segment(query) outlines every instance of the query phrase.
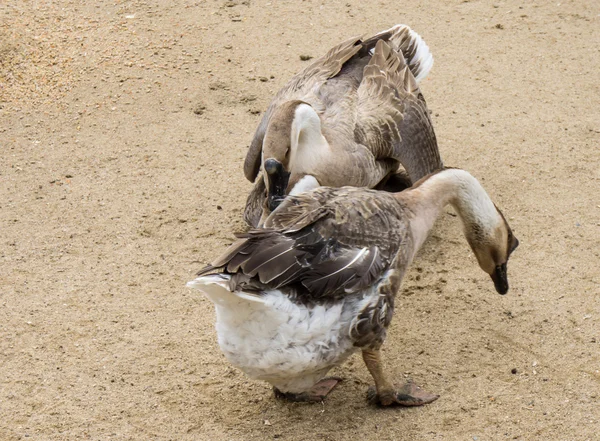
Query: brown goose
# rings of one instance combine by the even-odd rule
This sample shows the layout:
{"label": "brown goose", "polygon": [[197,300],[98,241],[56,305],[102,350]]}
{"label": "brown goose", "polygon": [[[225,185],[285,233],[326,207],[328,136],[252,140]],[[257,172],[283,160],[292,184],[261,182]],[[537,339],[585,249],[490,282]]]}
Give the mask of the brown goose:
{"label": "brown goose", "polygon": [[453,204],[463,222],[465,236],[482,269],[490,275],[498,292],[504,295],[508,290],[506,265],[510,254],[519,244],[505,219],[476,179],[461,169],[444,169],[425,178],[406,191],[393,193],[350,187],[337,188],[323,187],[295,196],[289,196],[266,220],[264,229],[256,229],[244,234],[219,258],[199,273],[199,277],[188,283],[189,287],[201,290],[215,303],[217,318],[216,326],[220,347],[230,362],[252,378],[267,381],[275,387],[276,394],[294,400],[321,400],[338,381],[324,378],[330,369],[342,363],[354,352],[360,350],[376,385],[371,398],[381,405],[422,405],[438,398],[411,384],[399,388],[391,383],[383,372],[379,352],[393,315],[394,300],[406,270],[445,205]]}
{"label": "brown goose", "polygon": [[263,175],[248,198],[245,219],[253,226],[275,208],[287,194],[295,194],[320,186],[340,187],[347,185],[372,188],[383,186],[401,164],[407,172],[408,185],[442,166],[434,132],[427,107],[418,85],[431,69],[433,60],[428,47],[418,34],[405,25],[398,25],[367,40],[353,38],[338,45],[295,76],[278,92],[264,115],[252,141],[245,160],[244,174],[252,183],[262,167]]}

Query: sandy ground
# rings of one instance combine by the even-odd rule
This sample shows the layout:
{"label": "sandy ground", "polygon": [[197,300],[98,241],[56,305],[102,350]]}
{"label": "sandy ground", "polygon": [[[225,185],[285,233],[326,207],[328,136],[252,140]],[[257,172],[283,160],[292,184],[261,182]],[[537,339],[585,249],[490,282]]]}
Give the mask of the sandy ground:
{"label": "sandy ground", "polygon": [[[260,0],[10,1],[0,2],[0,439],[5,440],[372,440],[600,440],[600,5],[593,1],[524,2],[518,0],[413,2],[345,0],[341,2]],[[388,369],[396,379],[410,378],[442,396],[435,404],[415,409],[377,409],[366,404],[365,393],[371,378],[357,355],[335,372],[346,379],[322,405],[290,404],[274,400],[267,384],[251,381],[228,364],[217,348],[212,304],[184,287],[193,274],[232,241],[232,232],[244,229],[241,213],[250,184],[243,177],[241,165],[255,126],[275,91],[305,64],[300,55],[318,56],[342,39],[385,29],[396,23],[408,23],[424,37],[435,56],[435,66],[422,88],[432,112],[444,163],[467,169],[479,178],[508,219],[522,243],[509,264],[511,290],[506,297],[497,295],[489,278],[479,270],[454,217],[445,213],[405,279],[385,350]]]}

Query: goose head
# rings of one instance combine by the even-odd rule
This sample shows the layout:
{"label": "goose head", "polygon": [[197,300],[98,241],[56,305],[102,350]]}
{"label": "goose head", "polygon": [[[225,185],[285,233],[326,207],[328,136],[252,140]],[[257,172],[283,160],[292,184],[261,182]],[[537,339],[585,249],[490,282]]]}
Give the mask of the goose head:
{"label": "goose head", "polygon": [[495,215],[487,217],[487,219],[477,219],[477,221],[465,222],[465,234],[468,242],[476,257],[481,269],[490,275],[494,283],[495,288],[497,292],[503,295],[507,293],[509,288],[507,273],[507,263],[511,254],[518,246],[519,242],[499,209],[494,206],[495,211]]}
{"label": "goose head", "polygon": [[273,211],[290,192],[302,181],[306,183],[305,177],[309,175],[315,163],[318,159],[318,152],[326,142],[321,132],[321,122],[319,116],[312,106],[302,101],[295,100],[283,103],[274,112],[269,122],[263,142],[262,159],[267,195],[265,204],[268,211]]}

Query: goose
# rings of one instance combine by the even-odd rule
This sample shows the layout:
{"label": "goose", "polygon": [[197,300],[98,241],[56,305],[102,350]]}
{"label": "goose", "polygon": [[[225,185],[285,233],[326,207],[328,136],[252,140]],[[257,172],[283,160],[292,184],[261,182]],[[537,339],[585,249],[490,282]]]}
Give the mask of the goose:
{"label": "goose", "polygon": [[244,218],[252,226],[259,225],[287,194],[296,194],[320,186],[342,187],[347,185],[372,188],[384,186],[401,164],[405,170],[404,188],[427,174],[443,167],[430,116],[418,83],[427,76],[433,64],[433,58],[427,45],[419,35],[406,25],[397,25],[368,39],[352,38],[340,43],[295,76],[277,93],[263,116],[250,145],[244,164],[244,173],[249,182],[254,182],[261,169],[263,173],[248,198]]}
{"label": "goose", "polygon": [[395,386],[384,373],[380,350],[393,315],[394,300],[406,271],[446,204],[454,206],[463,224],[464,234],[481,268],[490,275],[499,294],[508,292],[507,262],[518,243],[505,218],[476,179],[464,170],[447,168],[425,177],[408,190],[392,193],[356,187],[322,187],[297,195],[288,196],[266,220],[264,227],[241,234],[222,256],[206,267],[186,286],[202,291],[215,305],[218,342],[227,360],[252,378],[273,384],[276,396],[297,401],[321,401],[340,379],[326,377],[327,371],[341,364],[354,352],[359,351],[376,385],[367,392],[371,401],[386,406],[394,404],[412,406],[430,403],[438,397],[411,383]]}

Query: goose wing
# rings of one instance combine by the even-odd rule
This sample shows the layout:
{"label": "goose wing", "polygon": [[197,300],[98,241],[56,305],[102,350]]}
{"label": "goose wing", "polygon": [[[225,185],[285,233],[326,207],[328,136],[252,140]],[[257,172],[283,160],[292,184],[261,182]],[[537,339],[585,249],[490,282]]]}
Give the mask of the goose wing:
{"label": "goose wing", "polygon": [[383,277],[392,264],[401,247],[408,248],[412,240],[401,207],[391,194],[346,187],[341,189],[320,188],[308,193],[288,197],[266,221],[265,228],[238,235],[239,240],[229,248],[226,253],[198,274],[206,274],[222,271],[234,275],[231,279],[231,289],[267,289],[289,288],[295,295],[306,300],[328,299],[337,298],[369,287]]}
{"label": "goose wing", "polygon": [[378,159],[391,158],[398,160],[408,172],[413,182],[442,166],[436,139],[428,109],[416,81],[405,60],[384,41],[378,39],[371,61],[365,66],[363,79],[358,89],[357,117],[354,135],[357,142],[368,147]]}
{"label": "goose wing", "polygon": [[359,43],[361,38],[355,37],[343,42],[329,50],[324,56],[316,60],[292,78],[276,95],[264,114],[252,140],[244,164],[244,174],[249,181],[253,182],[257,176],[261,163],[261,155],[264,136],[273,111],[282,103],[292,100],[302,100],[318,107],[319,101],[315,93],[322,84],[339,73],[345,63],[362,49]]}
{"label": "goose wing", "polygon": [[254,227],[258,226],[262,215],[263,209],[266,199],[266,186],[264,180],[261,175],[256,181],[252,189],[247,198],[243,216],[244,220],[249,226]]}

